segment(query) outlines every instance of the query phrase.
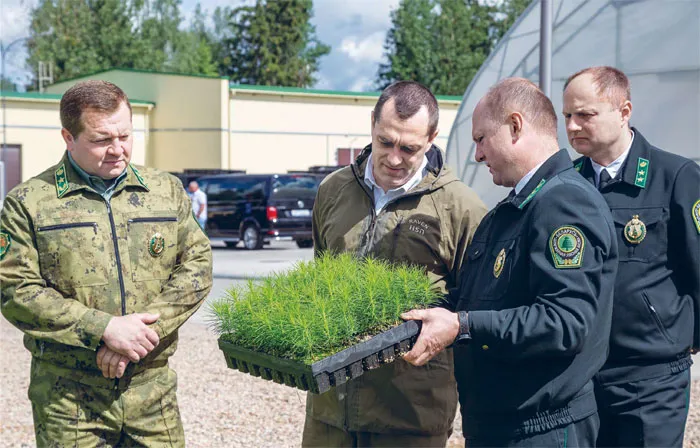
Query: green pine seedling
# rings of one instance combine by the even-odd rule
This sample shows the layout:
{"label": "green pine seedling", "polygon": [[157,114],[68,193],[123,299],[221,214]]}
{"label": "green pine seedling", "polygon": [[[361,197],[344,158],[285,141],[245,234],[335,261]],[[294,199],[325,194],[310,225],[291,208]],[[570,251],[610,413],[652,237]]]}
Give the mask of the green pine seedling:
{"label": "green pine seedling", "polygon": [[257,283],[249,280],[245,286],[231,288],[224,297],[211,304],[213,326],[223,339],[236,345],[275,356],[311,364],[401,323],[400,314],[411,309],[428,307],[440,301],[440,294],[433,289],[429,278],[422,268],[405,265],[397,265],[373,258],[358,259],[348,253],[338,255],[324,254],[309,262],[300,262],[287,272],[274,274]]}

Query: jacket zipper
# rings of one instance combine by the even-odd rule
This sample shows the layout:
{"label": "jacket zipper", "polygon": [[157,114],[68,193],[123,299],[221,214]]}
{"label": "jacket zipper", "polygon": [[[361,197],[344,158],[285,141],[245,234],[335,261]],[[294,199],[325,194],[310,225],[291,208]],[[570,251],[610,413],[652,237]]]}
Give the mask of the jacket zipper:
{"label": "jacket zipper", "polygon": [[174,217],[147,217],[145,218],[134,218],[128,219],[128,223],[132,223],[153,222],[176,222],[178,218]]}
{"label": "jacket zipper", "polygon": [[126,315],[125,289],[120,256],[118,245],[118,240],[117,235],[116,228],[111,207],[109,201],[105,199],[106,204],[112,232],[112,239],[115,252],[121,298],[121,309],[122,315]]}
{"label": "jacket zipper", "polygon": [[84,222],[82,223],[74,223],[60,224],[40,227],[36,230],[40,232],[47,231],[60,230],[69,228],[92,227],[96,235],[97,233],[97,222]]}

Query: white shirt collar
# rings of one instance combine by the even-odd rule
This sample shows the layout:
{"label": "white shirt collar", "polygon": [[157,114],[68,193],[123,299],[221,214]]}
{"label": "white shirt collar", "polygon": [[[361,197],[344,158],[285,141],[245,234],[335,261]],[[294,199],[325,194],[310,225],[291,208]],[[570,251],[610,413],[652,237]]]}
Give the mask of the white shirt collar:
{"label": "white shirt collar", "polygon": [[519,194],[540,167],[545,163],[547,159],[546,159],[540,163],[527,173],[516,185],[514,189],[516,194]]}
{"label": "white shirt collar", "polygon": [[389,190],[385,192],[377,183],[373,174],[372,163],[373,160],[371,152],[368,157],[364,175],[364,182],[373,190],[375,203],[375,209],[377,213],[390,201],[406,193],[419,184],[423,179],[427,173],[427,167],[428,161],[427,156],[424,155],[421,165],[411,178],[403,185],[394,189]]}
{"label": "white shirt collar", "polygon": [[628,147],[618,158],[607,166],[600,165],[591,159],[591,163],[595,173],[595,184],[599,186],[600,176],[603,169],[606,169],[611,178],[614,179],[617,175],[623,164],[627,158],[631,149],[632,144],[634,139],[634,131],[630,131],[632,132],[632,138]]}

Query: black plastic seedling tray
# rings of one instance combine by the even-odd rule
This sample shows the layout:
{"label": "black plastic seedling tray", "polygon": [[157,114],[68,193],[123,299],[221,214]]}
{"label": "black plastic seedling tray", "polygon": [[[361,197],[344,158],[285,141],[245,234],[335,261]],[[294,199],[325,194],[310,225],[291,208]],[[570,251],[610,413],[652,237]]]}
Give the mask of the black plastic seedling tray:
{"label": "black plastic seedling tray", "polygon": [[408,321],[389,330],[335,354],[309,365],[296,361],[280,358],[237,346],[220,338],[219,345],[224,354],[228,367],[246,373],[282,384],[319,394],[325,393],[333,387],[342,384],[363,374],[365,370],[371,370],[392,362],[399,356],[409,351],[413,346],[420,331],[420,321]]}

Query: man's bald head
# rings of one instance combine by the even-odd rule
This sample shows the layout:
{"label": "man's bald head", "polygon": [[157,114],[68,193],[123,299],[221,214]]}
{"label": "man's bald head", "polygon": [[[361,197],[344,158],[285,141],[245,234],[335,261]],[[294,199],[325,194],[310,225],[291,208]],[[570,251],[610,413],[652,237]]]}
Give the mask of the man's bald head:
{"label": "man's bald head", "polygon": [[484,113],[496,124],[503,124],[513,112],[520,113],[533,129],[538,134],[556,139],[557,135],[557,117],[552,103],[537,85],[526,79],[514,77],[505,79],[493,86],[481,100],[478,107]]}

